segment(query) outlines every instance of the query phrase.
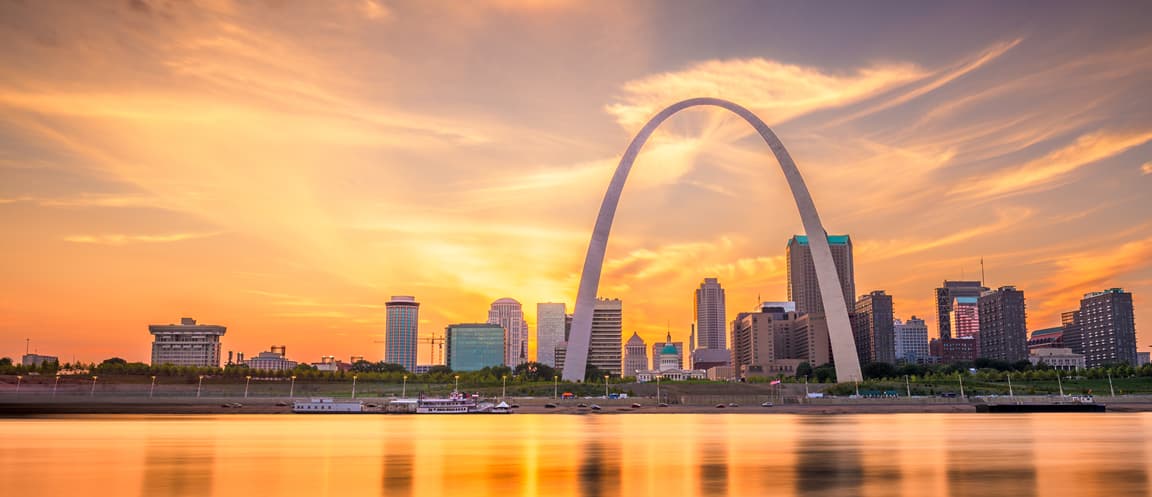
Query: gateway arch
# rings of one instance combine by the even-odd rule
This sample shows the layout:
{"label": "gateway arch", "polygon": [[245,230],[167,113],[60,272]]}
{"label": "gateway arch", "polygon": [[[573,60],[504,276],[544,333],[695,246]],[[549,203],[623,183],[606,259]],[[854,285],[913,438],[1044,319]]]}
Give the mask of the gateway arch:
{"label": "gateway arch", "polygon": [[838,381],[843,382],[863,379],[839,278],[824,230],[810,194],[797,167],[783,145],[771,129],[760,119],[746,108],[725,100],[713,98],[693,98],[676,103],[666,108],[650,119],[633,139],[620,161],[603,200],[594,228],[585,259],[566,353],[563,377],[566,381],[583,381],[590,342],[593,311],[611,227],[625,181],[640,150],[654,131],[669,117],[684,109],[697,106],[712,106],[724,108],[738,115],[751,124],[770,147],[781,167],[796,202],[809,243],[826,316]]}

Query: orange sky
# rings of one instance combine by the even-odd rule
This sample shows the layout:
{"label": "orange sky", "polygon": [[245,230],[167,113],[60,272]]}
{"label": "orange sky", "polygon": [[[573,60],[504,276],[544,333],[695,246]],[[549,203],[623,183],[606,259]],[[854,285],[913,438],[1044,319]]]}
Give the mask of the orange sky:
{"label": "orange sky", "polygon": [[[316,361],[321,355],[382,357],[383,303],[392,295],[415,295],[421,303],[421,335],[439,334],[447,323],[484,320],[489,302],[504,296],[520,300],[533,327],[536,301],[572,302],[592,223],[615,162],[638,127],[660,107],[686,97],[715,96],[743,103],[775,128],[805,175],[828,231],[854,237],[858,294],[881,288],[894,295],[898,317],[925,316],[935,330],[931,292],[943,279],[975,278],[984,257],[989,286],[1013,284],[1027,293],[1030,329],[1054,326],[1085,292],[1118,286],[1134,292],[1141,349],[1152,344],[1147,296],[1152,289],[1152,45],[1147,6],[1098,10],[1058,5],[1041,13],[1009,8],[970,9],[913,3],[896,10],[732,2],[719,9],[693,3],[629,2],[246,2],[13,2],[0,5],[0,353],[17,358],[29,337],[38,352],[95,362],[111,356],[148,361],[151,323],[176,322],[182,315],[229,327],[224,348],[251,354],[284,343],[293,360]],[[675,339],[687,338],[694,290],[703,277],[718,277],[727,291],[729,319],[758,301],[785,299],[784,242],[802,227],[772,155],[745,124],[719,111],[691,110],[670,120],[640,155],[618,211],[600,294],[625,301],[625,331],[654,341],[670,326]]]}

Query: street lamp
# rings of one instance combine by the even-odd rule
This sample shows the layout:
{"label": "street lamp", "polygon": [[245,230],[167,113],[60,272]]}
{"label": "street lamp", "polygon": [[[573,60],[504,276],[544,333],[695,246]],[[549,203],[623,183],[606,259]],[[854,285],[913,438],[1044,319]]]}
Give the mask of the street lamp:
{"label": "street lamp", "polygon": [[604,375],[605,385],[605,399],[607,399],[609,395],[608,385],[609,375]]}
{"label": "street lamp", "polygon": [[157,376],[153,375],[151,377],[151,384],[150,389],[149,398],[153,398],[155,386],[156,384]]}
{"label": "street lamp", "polygon": [[905,375],[906,385],[906,393],[907,397],[911,398],[910,388],[909,375]]}
{"label": "street lamp", "polygon": [[353,379],[353,381],[351,398],[355,400],[356,392],[356,385],[358,376],[354,374]]}
{"label": "street lamp", "polygon": [[53,389],[52,397],[55,398],[56,396],[58,385],[61,377],[58,373],[55,377],[55,381]]}
{"label": "street lamp", "polygon": [[90,397],[94,396],[94,392],[98,376],[92,376],[92,382],[90,394]]}
{"label": "street lamp", "polygon": [[554,399],[558,399],[558,376],[554,375]]}
{"label": "street lamp", "polygon": [[204,375],[199,375],[198,378],[198,384],[196,397],[199,398],[201,397],[201,392],[202,384],[204,377]]}
{"label": "street lamp", "polygon": [[506,395],[506,381],[507,375],[502,375],[502,391],[501,400],[503,400]]}
{"label": "street lamp", "polygon": [[660,391],[660,381],[662,377],[662,375],[657,375],[656,377],[657,387],[656,392],[657,400],[658,404],[662,403],[662,399]]}
{"label": "street lamp", "polygon": [[250,381],[252,377],[250,375],[246,375],[246,381],[244,394],[244,398],[248,398],[249,394],[249,391]]}
{"label": "street lamp", "polygon": [[294,384],[297,377],[296,375],[292,375],[291,377],[290,394],[290,398],[294,398]]}
{"label": "street lamp", "polygon": [[403,375],[402,378],[403,381],[402,386],[402,393],[401,398],[406,398],[406,381],[408,377],[407,375]]}
{"label": "street lamp", "polygon": [[455,381],[454,392],[458,392],[459,391],[458,387],[459,381],[459,375],[455,375],[454,377]]}
{"label": "street lamp", "polygon": [[17,375],[17,377],[18,381],[16,386],[15,395],[18,396],[19,394],[20,388],[22,381],[23,376],[21,375]]}

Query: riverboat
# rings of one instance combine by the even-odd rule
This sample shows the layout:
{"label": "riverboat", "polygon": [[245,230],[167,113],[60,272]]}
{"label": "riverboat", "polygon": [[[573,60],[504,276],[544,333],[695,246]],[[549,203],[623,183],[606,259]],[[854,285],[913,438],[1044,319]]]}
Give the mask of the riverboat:
{"label": "riverboat", "polygon": [[493,404],[486,402],[480,402],[477,397],[469,396],[458,392],[454,392],[447,398],[419,398],[416,403],[416,414],[464,414],[487,413],[491,412],[493,408]]}
{"label": "riverboat", "polygon": [[292,411],[296,413],[316,414],[323,413],[329,414],[342,413],[360,413],[364,412],[363,402],[359,401],[338,401],[331,398],[312,398],[307,401],[297,400],[293,402]]}
{"label": "riverboat", "polygon": [[1106,412],[1106,406],[1095,402],[1091,395],[1077,396],[1064,397],[1060,401],[1035,403],[1035,402],[998,403],[976,404],[977,412],[988,413],[1063,413]]}

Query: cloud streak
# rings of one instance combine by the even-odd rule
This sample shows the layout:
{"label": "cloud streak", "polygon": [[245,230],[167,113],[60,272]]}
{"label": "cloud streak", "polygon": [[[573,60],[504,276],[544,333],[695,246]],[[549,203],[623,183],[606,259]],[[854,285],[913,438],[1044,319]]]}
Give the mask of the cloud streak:
{"label": "cloud streak", "polygon": [[210,232],[208,233],[178,233],[155,235],[104,234],[96,235],[74,235],[64,236],[63,240],[72,243],[111,246],[122,246],[136,244],[149,244],[170,243],[214,237],[223,234],[223,232]]}

